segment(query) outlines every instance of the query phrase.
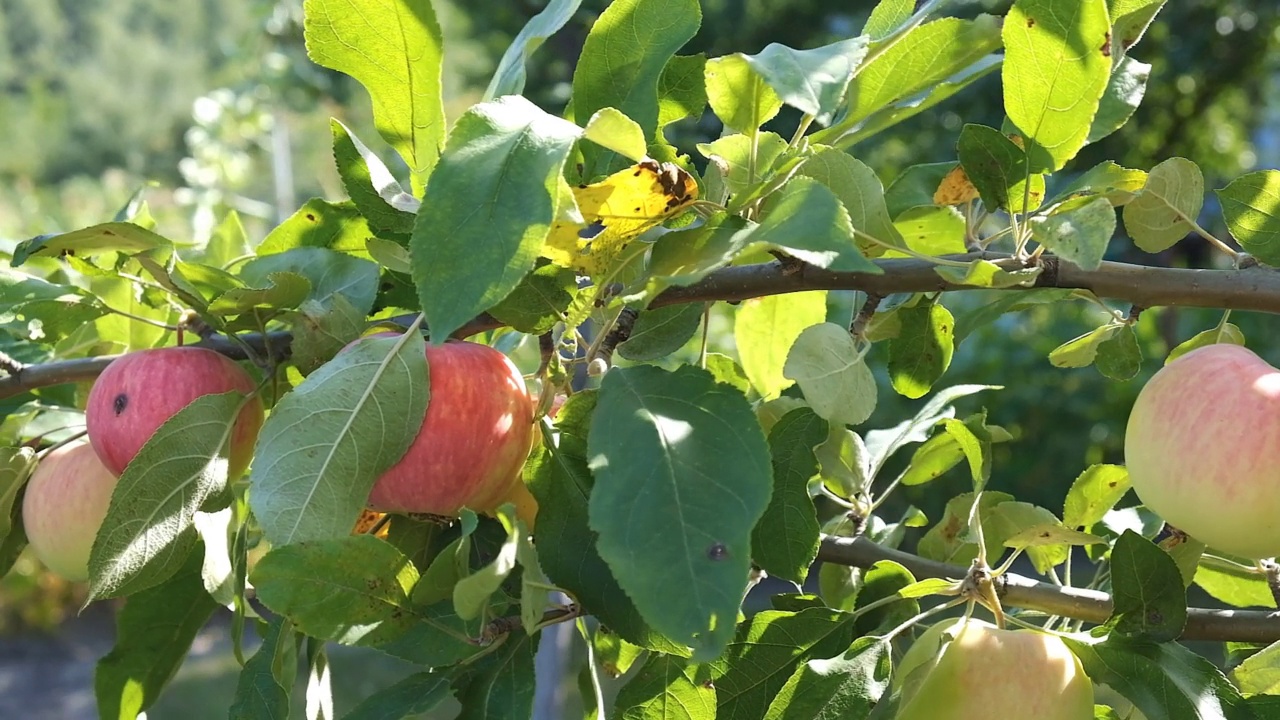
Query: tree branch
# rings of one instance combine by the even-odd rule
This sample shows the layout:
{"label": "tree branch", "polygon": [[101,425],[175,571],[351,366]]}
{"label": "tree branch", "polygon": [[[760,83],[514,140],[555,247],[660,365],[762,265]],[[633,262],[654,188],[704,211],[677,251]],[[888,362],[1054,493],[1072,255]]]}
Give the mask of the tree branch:
{"label": "tree branch", "polygon": [[[1087,289],[1098,296],[1146,308],[1161,306],[1198,307],[1280,313],[1280,271],[1260,266],[1229,270],[1164,268],[1105,261],[1097,270],[1087,271],[1050,255],[1038,261],[1045,269],[1036,279],[1035,288]],[[857,290],[881,297],[895,293],[918,292],[950,292],[978,289],[949,282],[934,272],[935,264],[926,260],[893,258],[874,261],[884,274],[833,272],[802,264],[796,268],[777,262],[723,268],[688,286],[667,288],[650,303],[653,308],[685,303],[729,301],[812,290]],[[114,358],[109,356],[25,366],[16,374],[0,375],[0,399],[40,387],[92,379]],[[290,333],[274,332],[265,344],[261,335],[245,334],[240,337],[265,353],[268,344],[280,359],[287,356]],[[1023,266],[1007,254],[984,252],[945,256],[946,260],[967,262],[983,258],[1010,270]],[[502,327],[501,323],[485,312],[453,335],[460,338]],[[225,338],[214,336],[196,344],[241,358],[241,351]],[[1025,292],[1027,288],[1015,287],[999,292]]]}
{"label": "tree branch", "polygon": [[[1004,604],[1098,624],[1106,622],[1112,611],[1111,596],[1100,591],[1056,586],[1012,573],[1005,573],[996,580],[997,593]],[[1280,613],[1266,611],[1189,608],[1187,620],[1180,638],[1186,640],[1238,641],[1267,644],[1280,640]],[[816,559],[833,564],[866,568],[881,560],[890,560],[902,565],[918,579],[935,577],[960,579],[966,575],[967,569],[930,560],[905,552],[883,547],[864,537],[852,538],[824,536]]]}

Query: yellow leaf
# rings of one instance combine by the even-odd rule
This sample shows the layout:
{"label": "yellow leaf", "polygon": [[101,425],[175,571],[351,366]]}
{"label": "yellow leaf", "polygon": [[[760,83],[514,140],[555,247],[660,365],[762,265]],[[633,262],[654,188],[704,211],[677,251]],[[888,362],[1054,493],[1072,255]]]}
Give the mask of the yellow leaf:
{"label": "yellow leaf", "polygon": [[[353,528],[352,534],[355,535],[368,533],[371,530],[385,517],[386,514],[367,509],[362,510],[361,514]],[[386,539],[389,531],[389,527],[387,523],[383,523],[376,534],[378,538]]]}
{"label": "yellow leaf", "polygon": [[631,240],[688,207],[698,198],[697,184],[689,173],[674,164],[647,159],[597,183],[574,188],[573,193],[585,224],[561,221],[553,224],[541,254],[557,265],[597,278],[606,273]]}
{"label": "yellow leaf", "polygon": [[969,179],[963,168],[958,163],[943,179],[935,191],[933,199],[935,205],[949,206],[963,204],[978,198],[980,194]]}

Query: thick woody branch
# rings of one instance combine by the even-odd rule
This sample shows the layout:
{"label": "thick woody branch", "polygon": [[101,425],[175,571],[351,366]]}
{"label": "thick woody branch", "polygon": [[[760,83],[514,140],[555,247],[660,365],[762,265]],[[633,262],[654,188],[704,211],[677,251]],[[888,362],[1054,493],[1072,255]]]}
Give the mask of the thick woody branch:
{"label": "thick woody branch", "polygon": [[[1105,261],[1097,270],[1087,271],[1052,256],[1039,260],[1045,269],[1036,279],[1036,288],[1064,288],[1088,290],[1100,297],[1144,308],[1163,306],[1199,307],[1280,313],[1280,272],[1261,266],[1229,270],[1161,268]],[[874,262],[885,272],[878,274],[827,271],[810,265],[775,262],[723,268],[688,286],[669,288],[654,299],[649,307],[720,301],[739,301],[750,298],[812,290],[857,290],[881,297],[896,293],[974,290],[945,280],[934,271],[935,263],[916,259],[882,259]],[[5,374],[0,367],[0,399],[40,387],[92,379],[114,358],[100,357],[26,366],[15,374]],[[946,256],[946,260],[967,261],[986,259],[1011,270],[1022,267],[1016,259],[997,252]],[[503,326],[485,312],[454,334],[463,337]],[[226,340],[215,336],[199,343],[238,358],[240,350]],[[278,358],[287,351],[289,333],[272,333],[266,340]],[[265,352],[266,345],[261,335],[247,334],[241,338]],[[1027,288],[1007,288],[1000,292],[1025,292]]]}
{"label": "thick woody branch", "polygon": [[[1093,590],[1056,586],[1012,573],[1005,573],[996,580],[997,591],[1003,604],[1099,624],[1107,621],[1113,609],[1109,594]],[[1190,608],[1181,637],[1186,640],[1236,641],[1269,644],[1280,639],[1280,613],[1261,611]],[[824,536],[819,550],[818,560],[834,564],[858,567],[869,567],[880,560],[889,560],[901,564],[918,579],[935,577],[961,579],[968,569],[929,560],[904,552],[883,547],[864,537],[844,538]]]}

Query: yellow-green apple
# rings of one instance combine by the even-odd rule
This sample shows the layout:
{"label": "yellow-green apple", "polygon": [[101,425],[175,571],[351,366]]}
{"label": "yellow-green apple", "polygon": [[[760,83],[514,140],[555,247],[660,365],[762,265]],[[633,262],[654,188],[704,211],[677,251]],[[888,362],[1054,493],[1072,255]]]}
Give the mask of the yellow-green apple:
{"label": "yellow-green apple", "polygon": [[1134,490],[1143,503],[1167,522],[1217,550],[1253,559],[1280,556],[1280,411],[1280,372],[1248,349],[1233,344],[1217,344],[1195,349],[1161,368],[1141,390],[1129,415],[1124,445],[1125,460]]}
{"label": "yellow-green apple", "polygon": [[22,522],[31,548],[38,559],[53,572],[70,581],[82,581],[88,579],[88,560],[95,537],[106,515],[117,479],[104,465],[88,442],[80,441],[59,447],[50,452],[39,462],[26,487],[22,510]]}
{"label": "yellow-green apple", "polygon": [[[421,429],[401,459],[378,478],[369,496],[368,507],[381,512],[418,513],[452,516],[465,507],[478,512],[493,511],[507,499],[530,451],[533,426],[533,406],[520,371],[503,353],[488,346],[464,341],[451,341],[441,345],[427,345],[426,353],[429,371],[429,403]],[[387,336],[395,333],[380,333],[368,337]]]}
{"label": "yellow-green apple", "polygon": [[1004,630],[982,620],[961,618],[941,622],[929,628],[907,651],[894,677],[902,689],[897,720],[1091,720],[1094,716],[1093,688],[1079,661],[1060,638],[1045,633],[1023,630]]}
{"label": "yellow-green apple", "polygon": [[[253,380],[237,363],[212,350],[188,346],[151,349],[127,354],[111,362],[95,382],[87,399],[86,422],[90,442],[107,468],[118,476],[160,426],[180,410],[201,396],[236,391],[249,395],[255,388]],[[261,399],[255,396],[242,409],[232,430],[228,475],[233,479],[242,474],[251,459],[255,442],[265,417]]]}

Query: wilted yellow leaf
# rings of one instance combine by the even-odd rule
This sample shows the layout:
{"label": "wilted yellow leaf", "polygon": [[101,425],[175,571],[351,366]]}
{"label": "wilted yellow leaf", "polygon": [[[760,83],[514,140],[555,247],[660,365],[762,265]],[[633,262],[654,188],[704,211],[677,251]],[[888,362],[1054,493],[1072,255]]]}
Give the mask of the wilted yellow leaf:
{"label": "wilted yellow leaf", "polygon": [[[385,517],[385,513],[378,512],[365,508],[361,513],[353,529],[352,534],[356,535],[368,533],[373,528]],[[389,529],[389,524],[383,523],[382,527],[379,528],[375,536],[386,540]]]}
{"label": "wilted yellow leaf", "polygon": [[979,198],[979,192],[970,181],[962,166],[958,164],[943,178],[935,192],[933,199],[935,205],[949,206],[963,204]]}
{"label": "wilted yellow leaf", "polygon": [[698,189],[693,177],[677,165],[647,159],[597,182],[573,188],[573,194],[585,223],[554,222],[541,254],[556,264],[589,276],[598,277],[607,271],[632,239],[685,209],[697,199]]}

